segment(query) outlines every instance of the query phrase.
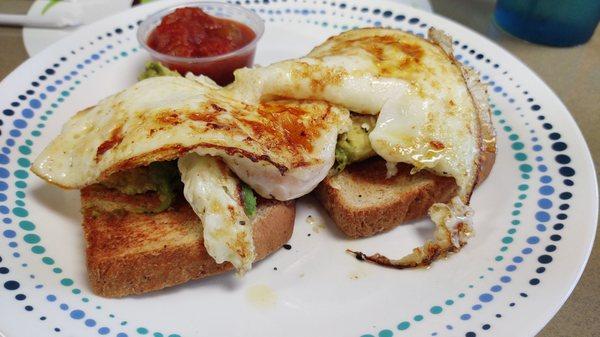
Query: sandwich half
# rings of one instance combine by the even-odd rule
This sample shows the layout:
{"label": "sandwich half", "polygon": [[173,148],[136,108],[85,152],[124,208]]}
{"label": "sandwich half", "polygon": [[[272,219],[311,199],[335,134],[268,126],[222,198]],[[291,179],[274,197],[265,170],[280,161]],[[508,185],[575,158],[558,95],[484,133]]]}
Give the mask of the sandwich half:
{"label": "sandwich half", "polygon": [[[339,136],[337,147],[337,169],[319,184],[314,193],[340,230],[350,238],[368,237],[391,229],[406,222],[427,216],[429,208],[436,203],[448,203],[457,193],[457,180],[423,171],[416,172],[411,165],[397,164],[394,170],[396,174],[392,177],[388,175],[390,166],[372,150],[369,137],[375,123],[373,119],[364,116],[352,115],[353,125],[349,131]],[[491,119],[486,86],[480,82],[478,74],[470,68],[460,65],[453,57],[451,39],[440,31],[431,30],[428,39],[420,39],[407,35],[402,36],[400,40],[419,42],[415,46],[423,44],[435,47],[447,57],[447,63],[459,70],[461,85],[467,89],[478,118],[480,156],[475,186],[487,178],[494,164],[496,151],[495,134]],[[414,77],[416,73],[427,73],[431,76],[442,76],[418,61],[407,49],[402,58],[404,63],[413,63],[413,66],[397,69],[399,77],[407,79]],[[412,51],[429,49],[413,47]]]}
{"label": "sandwich half", "polygon": [[65,188],[81,189],[87,247],[88,274],[93,289],[102,296],[123,296],[155,290],[218,273],[234,268],[240,274],[247,272],[253,263],[281,247],[290,237],[294,220],[294,199],[311,191],[326,175],[334,161],[335,144],[339,131],[347,124],[348,112],[324,102],[302,101],[272,101],[252,105],[232,99],[206,77],[151,77],[74,115],[65,125],[60,135],[41,153],[32,166],[32,171],[49,182]]}

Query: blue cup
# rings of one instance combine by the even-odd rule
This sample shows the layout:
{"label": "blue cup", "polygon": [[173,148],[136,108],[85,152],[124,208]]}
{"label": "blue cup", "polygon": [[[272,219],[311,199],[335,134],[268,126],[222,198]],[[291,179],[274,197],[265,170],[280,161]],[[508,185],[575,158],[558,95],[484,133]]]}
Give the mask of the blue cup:
{"label": "blue cup", "polygon": [[498,25],[512,35],[531,42],[545,45],[565,47],[582,44],[588,41],[592,36],[600,18],[600,0],[497,0],[494,16]]}

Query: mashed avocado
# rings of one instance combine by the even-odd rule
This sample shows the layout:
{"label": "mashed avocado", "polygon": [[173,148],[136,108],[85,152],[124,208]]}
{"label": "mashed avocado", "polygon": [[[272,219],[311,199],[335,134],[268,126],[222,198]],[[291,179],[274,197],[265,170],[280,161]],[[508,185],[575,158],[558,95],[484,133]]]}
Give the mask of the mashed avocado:
{"label": "mashed avocado", "polygon": [[244,210],[247,216],[251,218],[256,214],[257,202],[257,200],[252,189],[247,185],[243,183],[242,184],[242,199],[244,206]]}
{"label": "mashed avocado", "polygon": [[142,80],[153,77],[166,76],[171,76],[175,77],[182,76],[176,71],[171,70],[159,62],[154,61],[150,61],[145,64],[145,70],[139,75],[138,80]]}
{"label": "mashed avocado", "polygon": [[[110,188],[116,189],[125,194],[130,195],[140,194],[148,192],[156,192],[159,197],[160,203],[157,207],[152,209],[146,208],[140,209],[140,213],[156,213],[161,212],[170,207],[175,198],[176,187],[180,185],[180,176],[175,160],[168,162],[156,162],[144,167],[138,167],[133,169],[120,172],[113,174],[100,184]],[[141,80],[152,77],[165,76],[181,76],[178,72],[169,69],[159,62],[150,61],[146,63],[144,71],[139,75],[138,79]]]}
{"label": "mashed avocado", "polygon": [[340,172],[348,165],[354,162],[361,161],[376,155],[371,146],[370,141],[368,136],[370,132],[374,127],[376,122],[376,117],[374,116],[351,114],[352,125],[349,131],[340,135],[337,142],[335,153],[336,164],[334,168],[335,172]]}
{"label": "mashed avocado", "polygon": [[101,184],[107,187],[119,190],[120,192],[128,195],[132,195],[150,192],[156,192],[159,197],[160,203],[155,209],[146,209],[140,210],[144,213],[157,213],[165,210],[171,205],[175,198],[176,187],[180,184],[180,175],[175,161],[167,162],[156,162],[144,167],[138,167],[133,169],[115,173],[105,180]]}

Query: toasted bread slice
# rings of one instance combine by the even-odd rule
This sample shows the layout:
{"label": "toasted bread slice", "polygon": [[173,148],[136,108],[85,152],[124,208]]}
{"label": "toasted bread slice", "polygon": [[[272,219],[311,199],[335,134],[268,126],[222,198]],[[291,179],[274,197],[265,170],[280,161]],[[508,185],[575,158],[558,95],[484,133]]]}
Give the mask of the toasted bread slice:
{"label": "toasted bread slice", "polygon": [[378,156],[365,161],[352,164],[338,174],[328,177],[316,188],[315,193],[338,227],[343,233],[352,238],[368,237],[383,231],[389,230],[404,222],[420,218],[426,215],[429,208],[435,202],[448,202],[452,196],[456,195],[457,186],[452,178],[437,176],[424,170],[410,175],[411,165],[403,164],[397,164],[398,174],[386,180],[387,171],[385,161]]}
{"label": "toasted bread slice", "polygon": [[[203,244],[201,221],[182,197],[170,209],[156,214],[134,213],[141,206],[157,203],[157,196],[151,193],[131,196],[97,185],[92,185],[81,190],[84,234],[87,245],[86,252],[89,281],[94,293],[107,297],[119,297],[157,290],[234,269],[230,263],[217,264],[207,253]],[[295,215],[295,206],[293,202],[283,202],[259,199],[257,214],[254,220],[254,238],[257,260],[263,258],[280,248],[291,237]]]}

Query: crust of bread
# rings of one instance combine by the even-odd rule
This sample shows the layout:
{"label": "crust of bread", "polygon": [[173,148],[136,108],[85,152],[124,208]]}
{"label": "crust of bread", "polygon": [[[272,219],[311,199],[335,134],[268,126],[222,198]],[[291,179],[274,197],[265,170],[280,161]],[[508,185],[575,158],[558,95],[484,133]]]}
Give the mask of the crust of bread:
{"label": "crust of bread", "polygon": [[481,162],[480,167],[477,184],[476,187],[484,181],[489,175],[490,174],[495,162],[496,156],[496,152],[494,151],[484,151],[481,155]]}
{"label": "crust of bread", "polygon": [[393,177],[386,179],[387,170],[383,159],[376,157],[349,166],[339,174],[327,178],[315,189],[315,194],[340,230],[349,237],[353,238],[368,237],[391,229],[402,223],[423,217],[431,205],[436,202],[446,202],[456,194],[457,186],[452,178],[437,176],[426,171],[410,174],[412,166],[405,164],[397,164],[398,173]]}
{"label": "crust of bread", "polygon": [[[131,205],[152,204],[151,197],[147,195],[127,196],[116,191],[95,185],[83,189],[81,193],[88,274],[91,287],[96,294],[106,297],[120,297],[154,291],[184,283],[188,281],[222,273],[234,269],[230,263],[217,264],[208,254],[203,244],[201,222],[185,200],[179,200],[168,210],[155,214],[144,214],[131,212]],[[292,234],[295,215],[295,206],[293,202],[283,202],[259,199],[257,214],[254,220],[254,240],[258,261],[277,250],[288,241]],[[120,209],[115,209],[116,201],[125,206]]]}

